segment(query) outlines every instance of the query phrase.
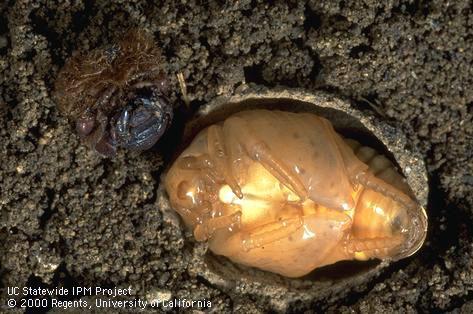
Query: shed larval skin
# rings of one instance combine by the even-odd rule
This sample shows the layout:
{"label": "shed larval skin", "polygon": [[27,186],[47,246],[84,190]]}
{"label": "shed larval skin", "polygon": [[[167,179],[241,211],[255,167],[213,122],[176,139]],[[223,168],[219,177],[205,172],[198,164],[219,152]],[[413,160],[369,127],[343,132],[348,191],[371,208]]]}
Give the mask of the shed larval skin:
{"label": "shed larval skin", "polygon": [[107,157],[115,156],[118,148],[141,151],[149,149],[161,138],[173,120],[173,108],[167,97],[169,93],[169,85],[163,69],[163,60],[160,49],[155,43],[152,35],[143,30],[133,29],[124,34],[123,38],[115,44],[99,47],[83,55],[77,54],[67,60],[64,66],[59,73],[55,83],[54,97],[60,110],[76,123],[76,131],[84,143],[101,155]]}
{"label": "shed larval skin", "polygon": [[279,111],[253,110],[238,113],[201,131],[170,168],[165,181],[171,204],[194,234],[198,241],[209,241],[209,248],[216,254],[223,255],[235,262],[292,277],[303,276],[316,268],[343,260],[397,259],[409,256],[420,248],[426,236],[427,218],[424,209],[416,203],[405,180],[395,169],[390,161],[370,148],[364,147],[352,140],[346,140],[336,133],[328,120],[309,113],[294,113]]}

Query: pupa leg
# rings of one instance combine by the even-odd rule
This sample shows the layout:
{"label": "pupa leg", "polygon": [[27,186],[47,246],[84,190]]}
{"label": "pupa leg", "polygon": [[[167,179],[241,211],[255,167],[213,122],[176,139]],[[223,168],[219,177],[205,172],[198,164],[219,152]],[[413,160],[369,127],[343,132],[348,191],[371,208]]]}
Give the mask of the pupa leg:
{"label": "pupa leg", "polygon": [[204,154],[206,155],[196,156],[188,156],[178,159],[178,166],[182,169],[196,170],[205,169],[209,169],[213,168],[213,165],[208,155]]}
{"label": "pupa leg", "polygon": [[229,157],[227,151],[225,147],[222,129],[219,125],[213,125],[209,127],[207,136],[208,142],[208,149],[210,157],[213,161],[216,169],[218,173],[222,175],[224,180],[230,187],[235,195],[239,198],[243,198],[243,195],[235,177],[232,172],[231,165],[229,161]]}
{"label": "pupa leg", "polygon": [[345,245],[345,249],[348,255],[351,256],[355,253],[359,252],[364,253],[367,258],[385,258],[384,254],[382,254],[382,250],[388,250],[397,247],[403,243],[403,237],[377,237],[379,238],[359,239],[350,239]]}
{"label": "pupa leg", "polygon": [[307,199],[307,192],[304,186],[297,176],[297,175],[292,172],[282,161],[278,160],[272,155],[270,150],[265,143],[260,142],[256,144],[251,147],[247,147],[249,153],[252,158],[259,161],[267,170],[281,182],[286,186],[295,192],[301,200]]}
{"label": "pupa leg", "polygon": [[289,236],[303,226],[303,216],[298,216],[294,218],[286,219],[276,222],[271,223],[261,226],[257,227],[259,231],[245,233],[242,237],[243,246],[246,251],[248,251],[255,248],[259,248],[265,245],[281,239],[285,238]]}
{"label": "pupa leg", "polygon": [[204,219],[202,223],[197,225],[194,229],[194,235],[197,241],[204,241],[212,237],[216,230],[223,229],[234,230],[235,228],[239,228],[241,219],[241,212],[236,212],[230,215],[212,218]]}
{"label": "pupa leg", "polygon": [[202,176],[213,183],[219,181],[219,176],[216,170],[213,162],[208,154],[206,154],[199,156],[188,156],[178,159],[177,164],[181,169],[194,170],[206,170],[202,172]]}
{"label": "pupa leg", "polygon": [[356,183],[358,183],[367,188],[371,189],[384,195],[390,198],[399,203],[405,207],[410,210],[414,210],[418,205],[408,196],[399,190],[368,172],[361,172],[351,179]]}
{"label": "pupa leg", "polygon": [[282,183],[298,195],[301,200],[306,199],[308,194],[305,187],[299,179],[297,174],[292,171],[282,160],[275,158],[268,146],[257,138],[248,129],[248,127],[242,119],[238,118],[235,118],[227,120],[227,126],[233,130],[235,135],[237,134],[240,144],[244,147],[250,158],[261,163],[266,170],[267,170]]}

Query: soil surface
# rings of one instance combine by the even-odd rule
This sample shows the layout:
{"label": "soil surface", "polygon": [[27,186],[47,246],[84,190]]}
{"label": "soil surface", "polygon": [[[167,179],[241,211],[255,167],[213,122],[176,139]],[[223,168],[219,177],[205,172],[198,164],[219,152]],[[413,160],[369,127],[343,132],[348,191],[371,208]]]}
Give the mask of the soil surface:
{"label": "soil surface", "polygon": [[[470,1],[262,1],[160,1],[79,1],[5,0],[0,5],[0,240],[1,312],[24,312],[23,308],[8,309],[8,287],[131,287],[136,298],[210,300],[213,306],[204,311],[257,313],[270,311],[389,312],[471,312],[473,308],[473,105],[473,9]],[[175,129],[179,129],[198,107],[221,94],[232,94],[240,85],[254,83],[266,86],[286,86],[325,91],[350,99],[356,108],[370,111],[405,133],[411,146],[420,151],[426,162],[430,184],[428,212],[430,225],[426,244],[417,254],[383,269],[380,275],[349,291],[343,297],[321,298],[316,295],[309,301],[294,300],[277,309],[256,294],[222,290],[189,270],[193,245],[179,223],[168,217],[159,209],[156,191],[163,171],[175,144],[171,137],[145,153],[121,152],[112,160],[102,158],[84,146],[74,132],[73,124],[59,112],[51,97],[53,84],[59,70],[75,51],[82,53],[111,42],[130,28],[144,28],[151,32],[162,49],[171,86],[177,119]],[[186,81],[190,107],[185,107],[176,76],[181,71]],[[79,300],[68,295],[61,300]],[[43,297],[24,297],[33,301]],[[22,295],[14,299],[20,304]]]}

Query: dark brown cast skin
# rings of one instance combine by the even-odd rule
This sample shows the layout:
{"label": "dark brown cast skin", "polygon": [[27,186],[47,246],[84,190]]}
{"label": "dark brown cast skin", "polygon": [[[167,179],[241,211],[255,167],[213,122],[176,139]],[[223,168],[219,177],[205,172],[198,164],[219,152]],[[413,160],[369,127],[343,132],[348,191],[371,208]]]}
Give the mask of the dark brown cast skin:
{"label": "dark brown cast skin", "polygon": [[117,43],[110,46],[97,48],[85,55],[77,55],[70,58],[61,70],[56,80],[55,85],[54,97],[60,110],[70,118],[75,121],[77,133],[87,145],[102,155],[109,157],[115,156],[118,147],[136,150],[146,150],[155,144],[164,133],[171,122],[173,115],[172,107],[167,98],[169,87],[162,68],[163,58],[151,35],[141,30],[131,30]]}

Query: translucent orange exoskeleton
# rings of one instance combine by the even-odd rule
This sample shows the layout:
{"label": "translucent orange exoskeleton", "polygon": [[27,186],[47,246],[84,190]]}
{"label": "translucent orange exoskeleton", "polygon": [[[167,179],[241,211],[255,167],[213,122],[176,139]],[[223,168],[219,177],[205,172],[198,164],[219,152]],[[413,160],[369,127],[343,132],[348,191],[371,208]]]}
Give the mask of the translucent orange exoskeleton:
{"label": "translucent orange exoskeleton", "polygon": [[165,182],[172,206],[179,213],[198,241],[208,240],[210,249],[216,254],[226,256],[235,262],[292,277],[302,276],[316,268],[342,260],[378,258],[383,259],[397,259],[411,255],[420,248],[426,236],[427,218],[425,212],[412,196],[409,186],[390,161],[372,149],[343,138],[335,132],[329,121],[313,114],[263,110],[253,110],[238,113],[201,131],[186,150],[182,153],[169,170]]}

